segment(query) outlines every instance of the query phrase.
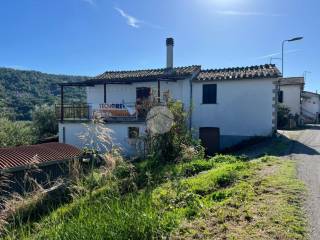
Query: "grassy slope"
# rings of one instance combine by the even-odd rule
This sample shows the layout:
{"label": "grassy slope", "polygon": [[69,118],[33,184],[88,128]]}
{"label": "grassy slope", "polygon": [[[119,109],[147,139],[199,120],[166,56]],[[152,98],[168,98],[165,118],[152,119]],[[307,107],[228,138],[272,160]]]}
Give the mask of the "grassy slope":
{"label": "grassy slope", "polygon": [[[197,160],[190,163],[166,166],[158,170],[158,178],[167,179],[154,187],[121,196],[114,192],[112,188],[106,187],[95,192],[93,196],[79,199],[58,209],[38,222],[26,224],[18,228],[11,229],[6,239],[149,239],[167,236],[176,239],[191,239],[195,238],[220,239],[306,239],[305,224],[301,209],[303,186],[295,177],[295,167],[292,161],[283,161],[270,157],[266,157],[250,162],[244,162],[230,156],[218,156],[209,160]],[[144,169],[143,163],[137,169]]]}

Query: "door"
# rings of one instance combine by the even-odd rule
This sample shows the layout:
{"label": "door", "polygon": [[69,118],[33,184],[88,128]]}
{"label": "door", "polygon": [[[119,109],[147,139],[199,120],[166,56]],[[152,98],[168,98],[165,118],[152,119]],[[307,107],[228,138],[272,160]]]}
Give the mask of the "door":
{"label": "door", "polygon": [[205,152],[207,156],[212,156],[220,150],[220,130],[219,128],[209,127],[202,127],[200,128],[199,129],[199,137],[205,149]]}

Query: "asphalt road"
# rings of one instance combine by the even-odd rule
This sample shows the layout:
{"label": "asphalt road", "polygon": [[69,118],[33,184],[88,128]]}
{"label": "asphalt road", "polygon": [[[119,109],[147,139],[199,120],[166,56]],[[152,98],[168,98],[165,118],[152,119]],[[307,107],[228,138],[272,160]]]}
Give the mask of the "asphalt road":
{"label": "asphalt road", "polygon": [[299,178],[304,181],[308,189],[308,196],[306,202],[306,211],[308,215],[309,219],[310,229],[310,238],[313,240],[320,240],[320,125],[314,125],[302,130],[294,131],[294,141],[290,152],[291,152],[290,158],[291,158],[297,161],[298,175]]}

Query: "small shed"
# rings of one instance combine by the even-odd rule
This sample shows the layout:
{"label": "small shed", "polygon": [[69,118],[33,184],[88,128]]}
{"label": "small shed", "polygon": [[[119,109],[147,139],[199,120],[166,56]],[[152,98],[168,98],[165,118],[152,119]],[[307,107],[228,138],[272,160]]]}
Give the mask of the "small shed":
{"label": "small shed", "polygon": [[32,179],[38,183],[44,186],[60,177],[66,176],[69,172],[69,164],[70,160],[77,159],[81,154],[81,150],[73,146],[67,144],[52,142],[53,143],[48,143],[26,146],[4,148],[0,148],[0,170],[2,185],[0,182],[0,187],[5,185],[6,191],[23,193],[24,192],[28,192],[32,187],[28,179]]}

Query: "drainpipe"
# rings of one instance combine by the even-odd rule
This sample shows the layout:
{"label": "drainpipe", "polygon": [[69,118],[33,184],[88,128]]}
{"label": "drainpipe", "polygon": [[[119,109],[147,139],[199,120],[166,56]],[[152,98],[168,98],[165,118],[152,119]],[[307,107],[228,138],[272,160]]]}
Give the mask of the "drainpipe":
{"label": "drainpipe", "polygon": [[193,113],[192,115],[193,107],[193,87],[192,83],[193,79],[197,77],[201,70],[201,69],[195,73],[191,76],[189,80],[190,92],[189,110],[189,129],[191,132],[192,124],[192,117]]}
{"label": "drainpipe", "polygon": [[192,81],[193,77],[191,77],[189,81],[190,89],[190,94],[189,109],[189,129],[191,132],[192,124],[192,108],[193,96],[193,92]]}

